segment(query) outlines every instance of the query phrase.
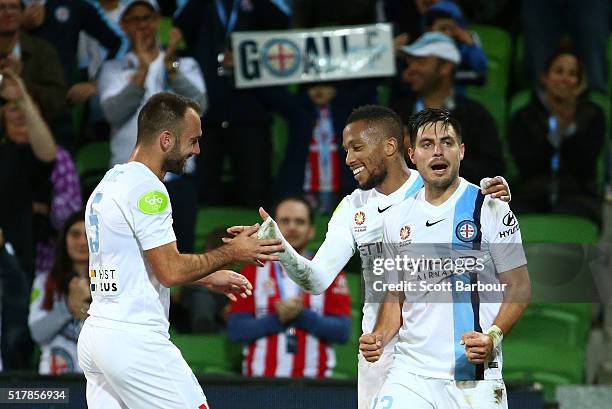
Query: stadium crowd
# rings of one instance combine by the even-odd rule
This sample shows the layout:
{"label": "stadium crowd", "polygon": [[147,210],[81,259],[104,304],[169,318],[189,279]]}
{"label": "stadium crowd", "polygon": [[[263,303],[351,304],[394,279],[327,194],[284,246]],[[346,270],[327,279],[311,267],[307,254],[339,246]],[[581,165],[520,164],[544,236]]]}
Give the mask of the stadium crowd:
{"label": "stadium crowd", "polygon": [[[167,174],[164,182],[171,196],[177,243],[181,252],[199,251],[198,210],[222,206],[250,208],[278,203],[275,208],[276,219],[305,257],[313,247],[315,217],[326,219],[341,198],[356,188],[342,145],[342,129],[351,111],[358,106],[378,103],[389,106],[405,120],[424,108],[448,108],[459,121],[467,148],[460,175],[475,184],[486,176],[505,175],[511,185],[516,214],[566,214],[579,216],[603,231],[605,224],[605,202],[612,199],[611,191],[609,41],[612,25],[612,8],[606,0],[455,1],[441,0],[139,0],[0,0],[0,215],[1,346],[3,370],[38,369],[41,374],[79,372],[75,344],[89,304],[87,249],[82,206],[107,169],[127,160],[136,139],[136,116],[148,97],[165,90],[194,99],[204,108],[202,154],[189,160],[185,175]],[[242,373],[254,376],[330,376],[337,360],[320,358],[316,365],[303,355],[290,365],[271,369],[253,359],[266,338],[287,355],[314,336],[319,349],[332,356],[334,343],[345,343],[351,334],[351,298],[360,298],[343,273],[323,296],[309,296],[287,281],[276,262],[263,267],[239,266],[255,287],[253,298],[232,303],[201,288],[181,287],[172,294],[171,324],[177,333],[226,333],[230,340],[246,344]],[[311,83],[298,86],[239,89],[234,84],[231,32],[371,24],[386,21],[393,26],[397,73],[395,77]],[[512,58],[494,59],[488,51],[504,44],[490,44],[471,27],[496,27],[513,40]],[[231,218],[215,221],[205,248],[220,246],[225,227],[239,223]]]}

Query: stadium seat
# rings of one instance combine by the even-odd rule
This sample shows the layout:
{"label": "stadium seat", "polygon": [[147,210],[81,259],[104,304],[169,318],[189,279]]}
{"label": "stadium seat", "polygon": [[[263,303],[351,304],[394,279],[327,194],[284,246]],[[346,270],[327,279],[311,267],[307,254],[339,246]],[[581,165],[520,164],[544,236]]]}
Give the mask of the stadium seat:
{"label": "stadium seat", "polygon": [[503,366],[504,378],[507,383],[538,383],[543,386],[546,399],[550,401],[554,400],[556,385],[563,384],[582,383],[584,375],[584,362],[585,354],[583,348],[564,345],[543,344],[535,338],[515,340],[510,336],[503,343],[503,353],[504,361]]}
{"label": "stadium seat", "polygon": [[110,158],[110,146],[109,142],[95,142],[83,146],[78,150],[75,156],[75,166],[80,179],[83,197],[88,198],[90,194],[105,174],[109,168]]}
{"label": "stadium seat", "polygon": [[[568,345],[584,348],[588,337],[588,333],[590,326],[590,314],[586,319],[581,316],[556,307],[559,304],[532,304],[525,312],[519,321],[505,340],[533,340],[548,345]],[[590,311],[591,304],[578,304],[588,306]]]}
{"label": "stadium seat", "polygon": [[229,227],[235,225],[251,225],[262,221],[256,209],[252,208],[226,207],[203,207],[198,210],[195,232],[195,249],[199,250],[203,249],[205,237],[210,231],[219,226]]}
{"label": "stadium seat", "polygon": [[228,375],[239,373],[240,362],[236,362],[236,358],[235,354],[231,353],[231,345],[224,334],[213,334],[209,335],[191,334],[180,334],[171,332],[171,341],[176,345],[187,362],[195,373],[217,374]]}
{"label": "stadium seat", "polygon": [[576,216],[556,214],[519,214],[518,218],[520,225],[523,243],[583,243],[592,244],[597,242],[599,234],[598,228],[594,223],[587,219]]}
{"label": "stadium seat", "polygon": [[506,94],[508,87],[508,81],[509,69],[511,58],[511,37],[507,32],[497,27],[476,24],[471,26],[471,29],[477,33],[488,60],[487,83],[483,86],[471,86],[467,87],[467,95],[485,105],[495,119],[500,136],[505,135],[506,123]]}

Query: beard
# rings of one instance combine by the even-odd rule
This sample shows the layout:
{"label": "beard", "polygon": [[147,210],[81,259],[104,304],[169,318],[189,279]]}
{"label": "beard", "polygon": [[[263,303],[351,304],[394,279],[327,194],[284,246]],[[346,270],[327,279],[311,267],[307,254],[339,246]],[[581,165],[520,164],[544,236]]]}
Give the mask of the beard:
{"label": "beard", "polygon": [[372,172],[370,176],[364,183],[359,185],[360,190],[369,190],[374,188],[379,185],[384,181],[387,176],[387,170],[381,163],[380,170],[376,172]]}
{"label": "beard", "polygon": [[186,162],[191,155],[186,156],[182,156],[179,148],[176,145],[172,150],[168,152],[162,164],[162,170],[165,172],[169,172],[174,173],[180,175],[184,173]]}

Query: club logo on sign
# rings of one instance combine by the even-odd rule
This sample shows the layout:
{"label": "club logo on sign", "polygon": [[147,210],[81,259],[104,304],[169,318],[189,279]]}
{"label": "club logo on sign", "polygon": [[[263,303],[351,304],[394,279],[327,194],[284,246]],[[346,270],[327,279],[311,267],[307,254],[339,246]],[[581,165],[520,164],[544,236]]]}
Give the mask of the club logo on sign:
{"label": "club logo on sign", "polygon": [[274,75],[282,77],[292,76],[300,66],[300,51],[296,44],[291,41],[284,39],[278,39],[267,42],[263,51],[263,61],[266,68]]}
{"label": "club logo on sign", "polygon": [[456,235],[458,239],[464,242],[469,242],[473,241],[476,237],[478,233],[478,228],[475,223],[469,220],[464,220],[457,225],[456,230]]}

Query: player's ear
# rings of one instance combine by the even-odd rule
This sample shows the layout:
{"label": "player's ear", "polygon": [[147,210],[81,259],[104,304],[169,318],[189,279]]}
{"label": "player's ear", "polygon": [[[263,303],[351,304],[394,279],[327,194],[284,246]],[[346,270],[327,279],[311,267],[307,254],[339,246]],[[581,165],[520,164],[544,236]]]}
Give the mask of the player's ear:
{"label": "player's ear", "polygon": [[162,149],[162,151],[166,152],[172,148],[174,141],[174,139],[172,135],[169,131],[166,130],[161,133],[159,137],[160,139],[160,145]]}
{"label": "player's ear", "polygon": [[461,142],[460,149],[460,161],[462,161],[464,157],[465,151],[465,145],[462,143]]}
{"label": "player's ear", "polygon": [[387,156],[392,156],[398,149],[398,145],[397,140],[393,137],[389,137],[386,142],[385,145],[384,149]]}
{"label": "player's ear", "polygon": [[415,150],[411,147],[409,147],[408,150],[408,155],[411,161],[415,166],[416,164],[414,157]]}

